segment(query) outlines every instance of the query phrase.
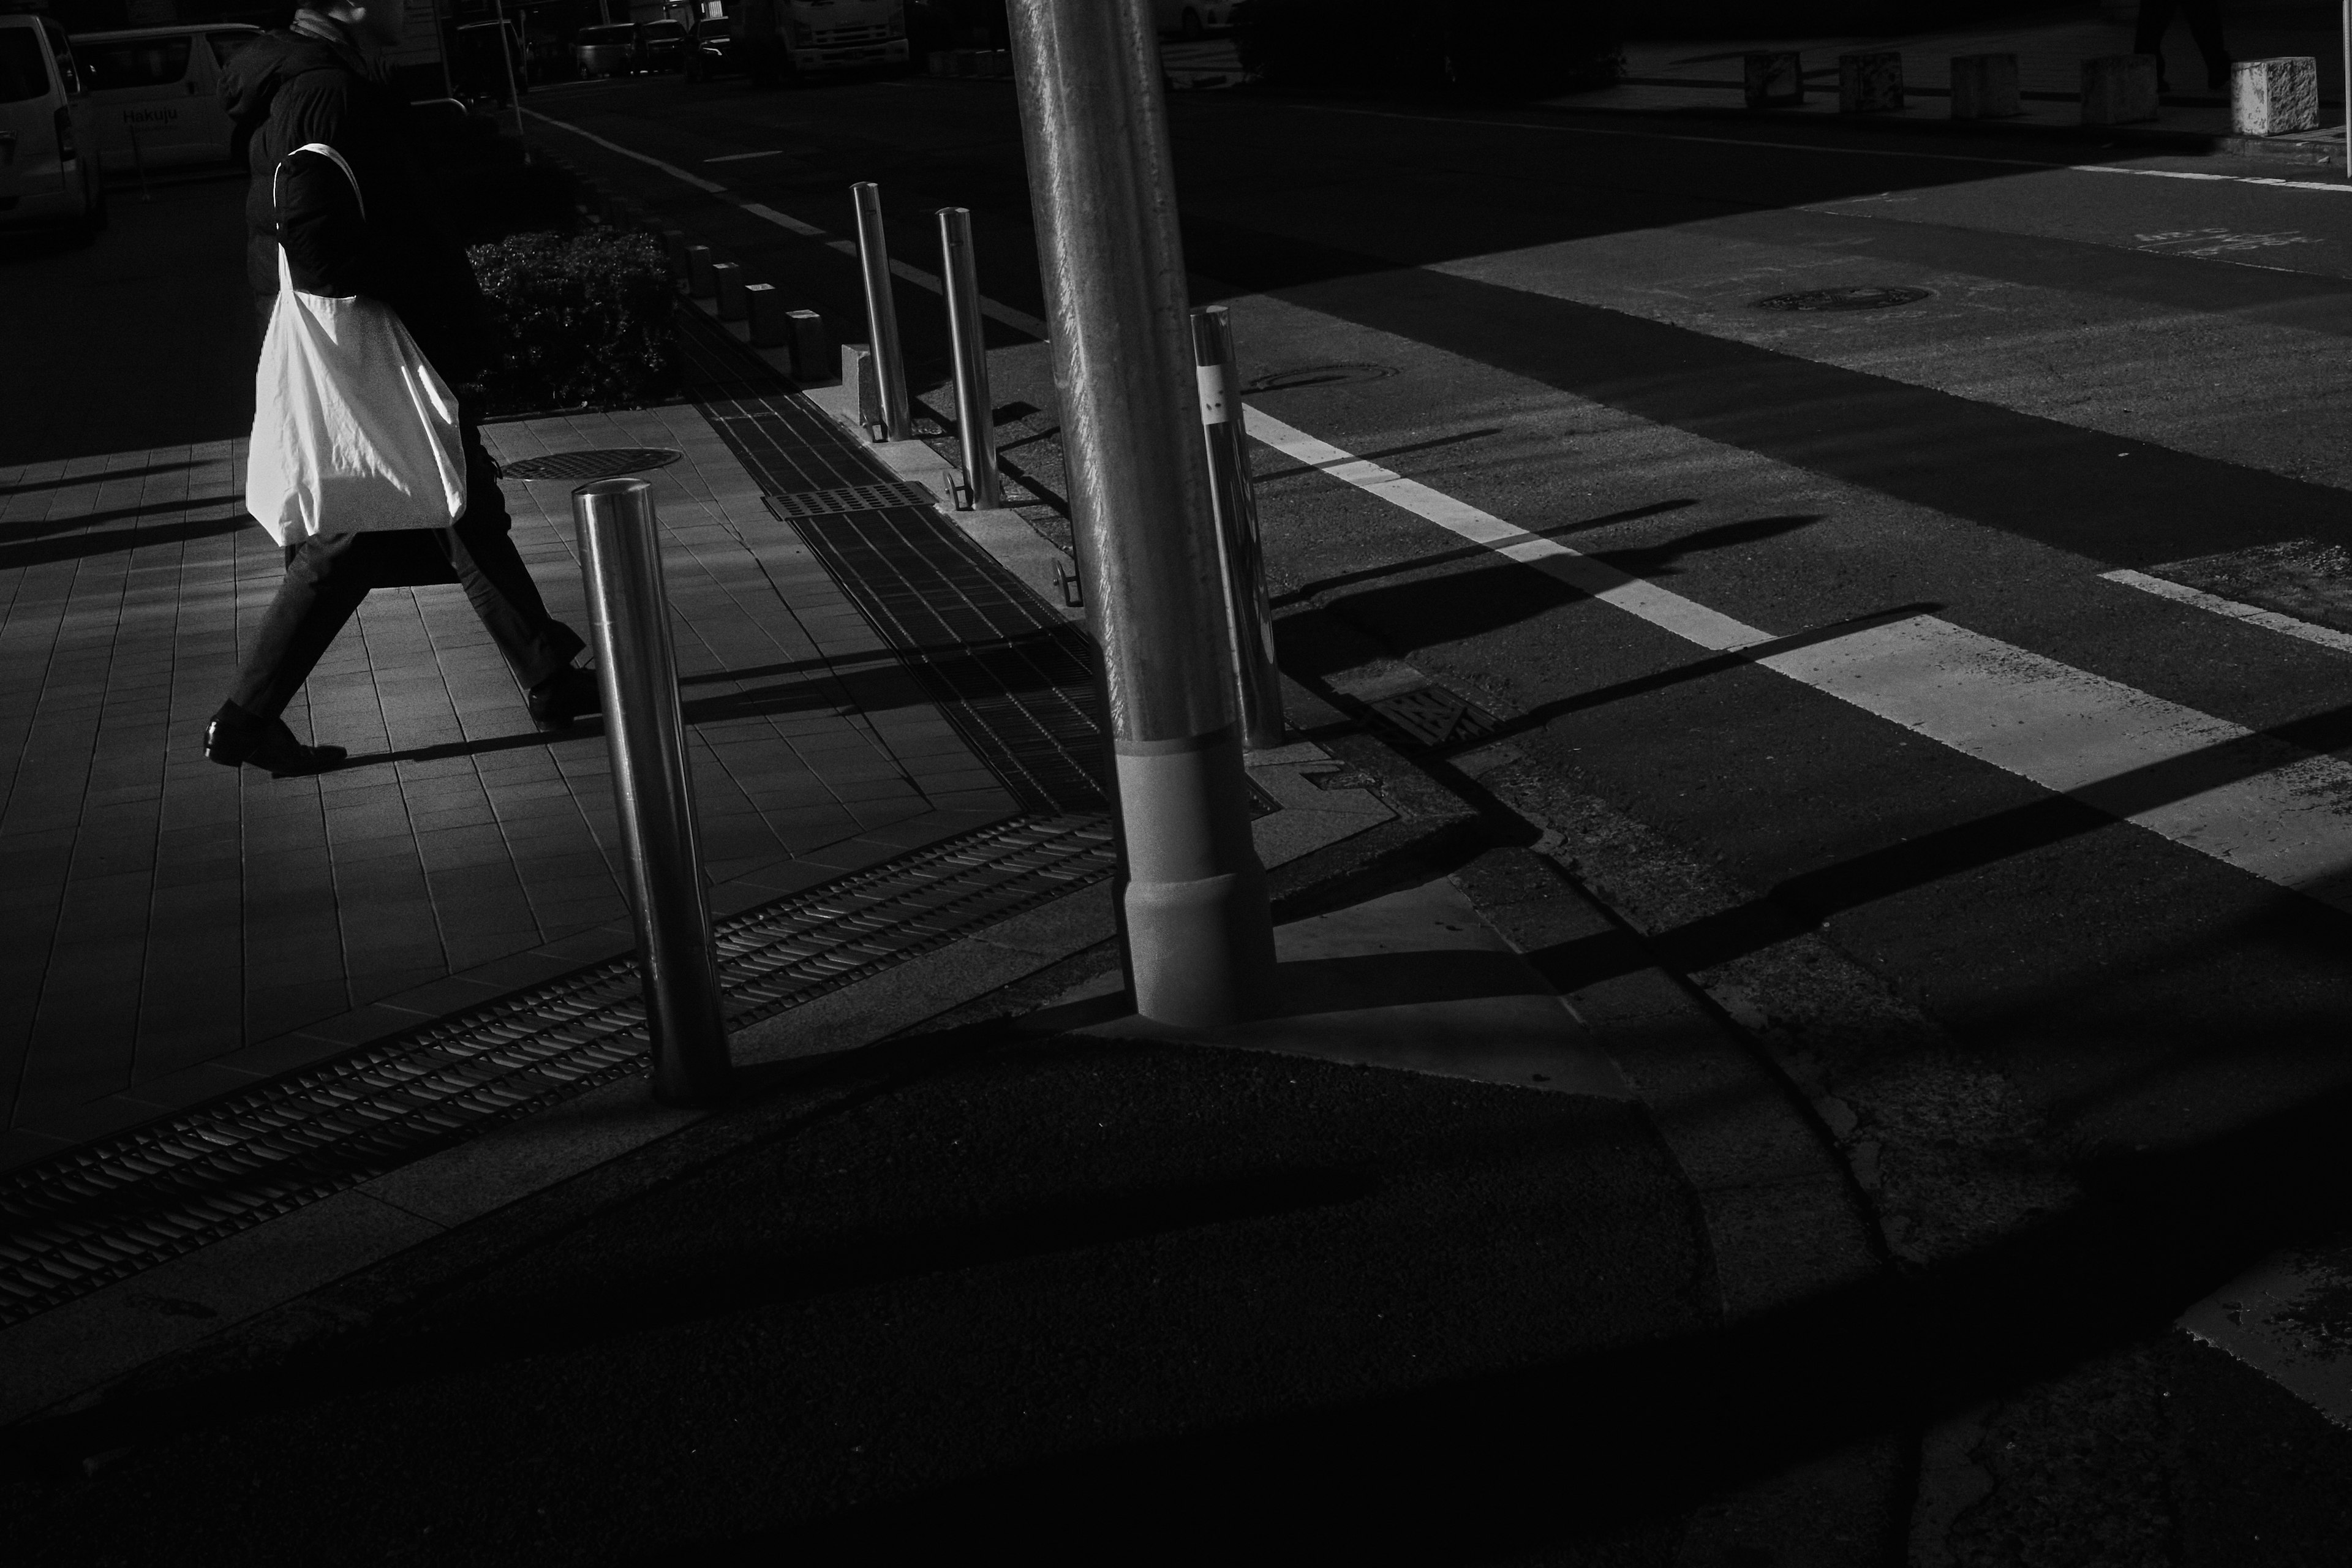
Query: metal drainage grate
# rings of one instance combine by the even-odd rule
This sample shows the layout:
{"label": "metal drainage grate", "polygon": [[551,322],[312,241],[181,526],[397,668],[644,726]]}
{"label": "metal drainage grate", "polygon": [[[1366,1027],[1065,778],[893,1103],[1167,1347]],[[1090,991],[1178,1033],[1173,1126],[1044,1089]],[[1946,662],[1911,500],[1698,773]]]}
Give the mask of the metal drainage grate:
{"label": "metal drainage grate", "polygon": [[891,482],[765,496],[766,506],[778,519],[790,520],[905,506],[931,506],[939,500],[928,487],[917,482]]}
{"label": "metal drainage grate", "polygon": [[1494,718],[1443,687],[1431,686],[1370,701],[1369,705],[1377,716],[1421,748],[1435,748],[1480,740],[1496,733],[1498,727]]}
{"label": "metal drainage grate", "polygon": [[617,449],[586,449],[518,459],[500,465],[501,477],[530,480],[565,480],[583,481],[622,476],[669,465],[682,458],[680,450],[659,448],[621,448]]}
{"label": "metal drainage grate", "polygon": [[1778,294],[1754,301],[1758,308],[1788,311],[1835,311],[1882,309],[1906,305],[1933,297],[1929,290],[1900,286],[1854,286]]}
{"label": "metal drainage grate", "polygon": [[[624,957],[0,1177],[0,1326],[7,1325],[595,1086],[644,1071],[646,1042],[635,960]],[[1079,813],[1016,819],[958,837],[718,923],[713,931],[732,1025],[765,1017],[947,942],[976,923],[1009,915],[1109,875],[1116,857],[1107,815]]]}

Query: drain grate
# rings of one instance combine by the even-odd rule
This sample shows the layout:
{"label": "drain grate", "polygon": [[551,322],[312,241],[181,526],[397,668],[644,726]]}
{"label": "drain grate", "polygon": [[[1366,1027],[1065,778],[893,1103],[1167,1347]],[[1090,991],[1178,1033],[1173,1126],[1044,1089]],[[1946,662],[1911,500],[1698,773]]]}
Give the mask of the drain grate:
{"label": "drain grate", "polygon": [[1481,740],[1498,731],[1495,719],[1459,696],[1434,685],[1377,700],[1368,704],[1376,715],[1421,748],[1431,749]]}
{"label": "drain grate", "polygon": [[[593,1087],[644,1071],[646,1043],[635,961],[630,957],[604,963],[0,1178],[0,1327],[18,1321]],[[1108,816],[1097,812],[1025,817],[965,835],[718,923],[713,932],[732,1025],[766,1017],[950,941],[966,931],[1108,876],[1116,858]]]}
{"label": "drain grate", "polygon": [[1930,298],[1930,290],[1902,286],[1853,286],[1783,293],[1754,301],[1758,308],[1788,311],[1835,311],[1882,309],[1905,305]]}
{"label": "drain grate", "polygon": [[930,506],[939,500],[929,488],[918,482],[892,482],[770,495],[763,499],[772,514],[784,521],[902,506]]}
{"label": "drain grate", "polygon": [[583,481],[622,476],[674,464],[683,456],[679,450],[662,448],[614,448],[611,449],[586,449],[518,459],[500,465],[500,476],[528,480],[565,480]]}

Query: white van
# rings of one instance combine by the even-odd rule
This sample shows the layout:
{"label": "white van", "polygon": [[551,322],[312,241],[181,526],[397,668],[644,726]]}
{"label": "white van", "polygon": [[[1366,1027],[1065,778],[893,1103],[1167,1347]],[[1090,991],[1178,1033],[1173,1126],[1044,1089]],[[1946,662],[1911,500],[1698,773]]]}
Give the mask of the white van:
{"label": "white van", "polygon": [[0,226],[72,226],[92,232],[104,223],[104,185],[94,158],[85,155],[96,140],[92,110],[81,89],[70,45],[63,29],[44,16],[0,14]]}
{"label": "white van", "polygon": [[233,51],[260,36],[260,28],[240,24],[211,24],[73,35],[72,41],[86,91],[96,110],[98,152],[105,168],[119,174],[142,163],[147,168],[226,161],[230,154],[232,126],[216,91],[220,65]]}

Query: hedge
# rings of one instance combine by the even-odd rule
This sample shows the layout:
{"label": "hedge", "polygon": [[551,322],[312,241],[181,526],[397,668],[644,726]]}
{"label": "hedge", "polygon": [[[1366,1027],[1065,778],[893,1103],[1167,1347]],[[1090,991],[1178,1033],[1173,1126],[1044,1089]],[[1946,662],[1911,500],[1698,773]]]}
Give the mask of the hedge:
{"label": "hedge", "polygon": [[486,413],[512,414],[566,407],[641,405],[667,395],[677,386],[676,293],[658,242],[646,235],[589,231],[569,237],[548,233],[521,234],[467,251],[492,315],[498,343],[496,359],[479,385]]}

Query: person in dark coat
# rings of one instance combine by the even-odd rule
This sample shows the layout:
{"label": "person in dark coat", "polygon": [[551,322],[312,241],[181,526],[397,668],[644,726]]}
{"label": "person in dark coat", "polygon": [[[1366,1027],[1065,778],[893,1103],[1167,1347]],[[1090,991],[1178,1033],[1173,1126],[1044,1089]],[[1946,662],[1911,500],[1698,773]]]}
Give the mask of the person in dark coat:
{"label": "person in dark coat", "polygon": [[2169,91],[2169,82],[2166,80],[2162,40],[2177,11],[2185,11],[2191,35],[2207,67],[2210,89],[2223,89],[2229,87],[2232,63],[2224,43],[2221,13],[2221,0],[2139,0],[2134,52],[2158,57],[2159,91]]}
{"label": "person in dark coat", "polygon": [[[264,326],[276,304],[281,244],[296,289],[332,297],[367,296],[391,306],[443,380],[454,387],[483,370],[489,347],[486,310],[467,258],[439,216],[416,169],[406,106],[386,85],[373,51],[400,42],[406,0],[369,0],[296,12],[290,29],[267,34],[229,57],[219,87],[252,175],[247,207],[248,280]],[[458,582],[526,693],[529,714],[543,727],[563,727],[598,707],[594,675],[572,665],[584,644],[570,627],[551,616],[509,533],[510,520],[474,412],[460,406],[467,509],[453,528],[317,536],[286,547],[287,572],[226,700],[206,728],[205,756],[225,765],[256,764],[279,776],[319,772],[342,760],[342,748],[299,743],[279,716],[370,588],[432,582]],[[294,150],[312,142],[333,147],[351,166],[351,178],[331,159]]]}

